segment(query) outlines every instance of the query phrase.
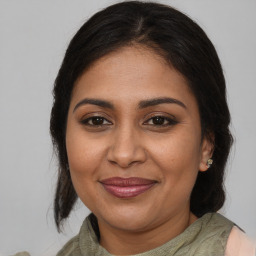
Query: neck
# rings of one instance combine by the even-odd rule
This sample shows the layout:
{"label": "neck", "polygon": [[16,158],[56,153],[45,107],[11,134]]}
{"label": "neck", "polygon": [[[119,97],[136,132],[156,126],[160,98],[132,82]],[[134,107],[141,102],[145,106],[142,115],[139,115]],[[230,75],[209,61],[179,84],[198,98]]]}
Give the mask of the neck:
{"label": "neck", "polygon": [[129,255],[141,253],[145,252],[160,246],[164,244],[174,238],[180,234],[190,225],[198,218],[189,211],[178,214],[162,223],[148,229],[137,231],[133,231],[121,230],[99,220],[100,237],[100,244],[110,253],[116,255]]}

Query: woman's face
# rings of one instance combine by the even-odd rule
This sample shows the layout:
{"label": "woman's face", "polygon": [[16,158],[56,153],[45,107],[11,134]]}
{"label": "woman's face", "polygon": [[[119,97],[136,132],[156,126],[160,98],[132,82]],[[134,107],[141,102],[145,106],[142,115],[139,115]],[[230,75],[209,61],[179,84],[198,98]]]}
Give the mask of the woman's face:
{"label": "woman's face", "polygon": [[207,168],[206,163],[210,156],[211,146],[207,140],[201,140],[201,134],[200,119],[197,102],[190,90],[184,77],[173,68],[166,64],[163,59],[148,49],[136,47],[125,47],[98,60],[77,80],[73,91],[67,120],[66,141],[69,165],[73,184],[78,195],[83,202],[97,217],[100,225],[106,225],[123,230],[136,231],[150,229],[163,224],[171,219],[189,213],[190,195],[199,170],[204,172]]}

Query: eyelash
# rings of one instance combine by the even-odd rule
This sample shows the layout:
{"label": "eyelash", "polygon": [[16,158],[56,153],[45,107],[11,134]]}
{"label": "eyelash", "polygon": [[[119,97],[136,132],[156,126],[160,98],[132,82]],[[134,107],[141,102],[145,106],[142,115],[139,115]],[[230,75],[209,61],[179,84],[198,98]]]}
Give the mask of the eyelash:
{"label": "eyelash", "polygon": [[[98,127],[102,127],[104,125],[110,125],[112,123],[105,118],[101,116],[93,116],[88,118],[87,118],[81,121],[82,124],[84,125]],[[90,121],[93,121],[93,119],[98,119],[96,118],[104,119],[102,120],[109,122],[107,123],[111,123],[109,124],[103,124],[99,125],[89,124]]]}
{"label": "eyelash", "polygon": [[[88,126],[97,128],[102,127],[108,125],[106,126],[113,124],[105,118],[101,116],[94,116],[85,119],[81,121],[82,124]],[[144,124],[148,123],[151,119],[152,123],[155,117],[156,118],[164,119],[164,124],[149,124],[149,125],[161,128],[165,127],[172,126],[178,123],[173,117],[173,119],[171,118],[159,115],[157,115],[150,118],[143,123]],[[97,125],[92,123],[88,123],[93,121],[93,119],[98,119],[96,118],[101,118],[99,119],[103,120],[103,124],[101,124]],[[104,124],[105,121],[107,121],[107,125],[106,123]],[[166,125],[166,121],[168,122]]]}
{"label": "eyelash", "polygon": [[171,118],[159,115],[155,115],[157,116],[154,116],[148,119],[146,122],[150,122],[148,121],[152,120],[152,122],[154,118],[159,118],[164,119],[164,122],[168,121],[167,122],[169,123],[165,124],[150,124],[150,125],[158,127],[161,127],[159,126],[164,127],[171,126],[177,124],[177,121],[173,118]]}

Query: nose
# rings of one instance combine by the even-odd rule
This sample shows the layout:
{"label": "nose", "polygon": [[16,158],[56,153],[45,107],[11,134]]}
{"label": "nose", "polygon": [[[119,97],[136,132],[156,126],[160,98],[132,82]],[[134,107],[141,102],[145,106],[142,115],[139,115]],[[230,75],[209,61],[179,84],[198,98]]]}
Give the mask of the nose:
{"label": "nose", "polygon": [[145,162],[147,157],[145,147],[144,149],[142,140],[137,132],[132,128],[130,129],[126,127],[126,128],[121,129],[117,129],[117,130],[112,138],[111,145],[108,150],[107,157],[108,161],[123,168],[127,168],[134,164],[138,163],[142,163]]}

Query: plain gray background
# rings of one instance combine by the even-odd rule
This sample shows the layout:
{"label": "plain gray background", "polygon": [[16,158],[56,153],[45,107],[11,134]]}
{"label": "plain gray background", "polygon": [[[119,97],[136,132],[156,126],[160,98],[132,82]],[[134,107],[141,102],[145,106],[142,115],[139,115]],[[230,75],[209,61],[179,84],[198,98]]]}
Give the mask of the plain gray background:
{"label": "plain gray background", "polygon": [[[49,119],[52,101],[51,91],[53,83],[70,39],[82,24],[95,12],[117,1],[97,0],[92,1],[80,0],[67,1],[63,0],[0,0],[0,162],[0,256],[9,255],[17,251],[28,250],[32,255],[45,256],[55,255],[58,249],[72,236],[77,233],[83,219],[89,213],[80,203],[65,227],[65,234],[58,234],[54,225],[52,203],[56,178],[56,162],[52,154],[52,148],[49,133]],[[256,130],[256,14],[256,0],[250,0],[164,0],[159,2],[171,5],[186,13],[196,21],[206,32],[215,45],[223,65],[227,83],[229,104],[232,116],[232,128],[235,138],[235,144],[228,164],[226,184],[227,194],[227,202],[221,212],[242,227],[251,237],[256,238]]]}

